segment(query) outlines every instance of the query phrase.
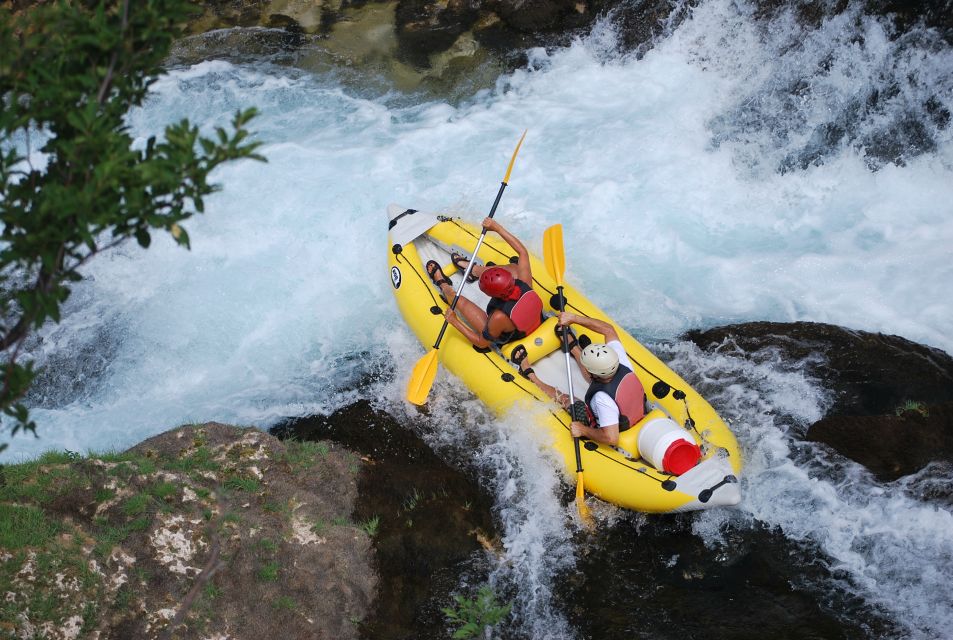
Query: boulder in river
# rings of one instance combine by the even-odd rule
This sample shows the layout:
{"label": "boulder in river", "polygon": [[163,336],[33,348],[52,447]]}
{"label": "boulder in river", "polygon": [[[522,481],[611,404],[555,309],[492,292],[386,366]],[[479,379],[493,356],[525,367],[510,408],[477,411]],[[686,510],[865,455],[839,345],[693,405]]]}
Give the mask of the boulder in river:
{"label": "boulder in river", "polygon": [[865,465],[882,480],[891,480],[917,471],[932,461],[953,461],[953,357],[938,349],[915,343],[902,337],[855,330],[826,324],[803,322],[789,323],[753,322],[690,332],[685,336],[704,349],[731,349],[743,354],[769,349],[778,350],[786,360],[803,362],[806,373],[820,380],[820,385],[831,393],[832,404],[825,417],[808,428],[806,439],[827,444],[845,456]]}

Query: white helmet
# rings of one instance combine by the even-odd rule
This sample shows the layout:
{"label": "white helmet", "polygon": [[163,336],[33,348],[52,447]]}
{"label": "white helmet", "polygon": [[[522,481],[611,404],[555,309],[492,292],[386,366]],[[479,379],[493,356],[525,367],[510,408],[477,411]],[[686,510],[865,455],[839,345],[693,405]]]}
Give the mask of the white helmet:
{"label": "white helmet", "polygon": [[619,366],[619,357],[615,350],[604,344],[591,344],[582,351],[581,358],[581,363],[592,375],[605,378],[613,376],[616,372]]}

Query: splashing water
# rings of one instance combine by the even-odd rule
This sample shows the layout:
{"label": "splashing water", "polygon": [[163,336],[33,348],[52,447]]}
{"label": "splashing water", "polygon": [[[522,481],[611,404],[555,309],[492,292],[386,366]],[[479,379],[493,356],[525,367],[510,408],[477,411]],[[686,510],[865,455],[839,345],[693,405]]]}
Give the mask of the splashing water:
{"label": "splashing water", "polygon": [[[237,108],[256,104],[263,113],[254,123],[269,164],[245,162],[221,168],[214,177],[225,187],[188,226],[191,253],[160,239],[146,252],[127,246],[92,262],[68,303],[63,323],[43,329],[31,353],[46,370],[32,397],[40,439],[16,437],[2,460],[13,461],[53,447],[75,450],[121,448],[180,423],[209,420],[267,426],[284,417],[330,412],[358,399],[400,398],[406,373],[421,351],[394,308],[384,267],[384,208],[392,201],[416,208],[456,212],[478,221],[487,211],[520,131],[530,129],[497,217],[538,252],[543,228],[558,221],[565,226],[568,278],[640,338],[670,340],[685,330],[744,320],[811,320],[894,334],[953,351],[953,225],[952,52],[923,30],[897,38],[881,22],[850,11],[806,28],[785,12],[766,22],[744,3],[708,0],[640,59],[617,54],[611,24],[564,50],[532,52],[530,65],[459,105],[356,94],[332,79],[268,65],[209,62],[173,71],[155,85],[147,105],[130,116],[130,129],[143,140],[183,116],[207,128],[224,125]],[[798,429],[822,416],[829,401],[804,374],[769,358],[749,363],[722,353],[706,357],[676,342],[667,357],[735,426],[747,459],[742,511],[699,514],[695,531],[715,546],[725,518],[758,519],[818,545],[866,601],[883,609],[915,638],[950,629],[953,571],[950,512],[910,498],[903,484],[881,485],[850,464],[832,469],[830,455],[795,441]],[[570,511],[559,499],[560,478],[541,443],[514,421],[491,419],[449,379],[436,387],[438,423],[451,424],[463,414],[478,436],[434,435],[434,446],[457,451],[474,444],[472,460],[496,496],[505,552],[492,580],[513,593],[526,636],[572,637],[573,632],[552,602],[553,581],[574,564]]]}

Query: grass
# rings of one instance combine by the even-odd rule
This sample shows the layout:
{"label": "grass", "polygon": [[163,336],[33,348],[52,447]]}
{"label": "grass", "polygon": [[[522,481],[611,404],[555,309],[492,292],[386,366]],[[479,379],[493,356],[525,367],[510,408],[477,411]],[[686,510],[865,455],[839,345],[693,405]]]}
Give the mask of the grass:
{"label": "grass", "polygon": [[169,482],[162,482],[150,487],[149,492],[156,498],[160,500],[164,500],[177,494],[178,492],[178,487],[176,484]]}
{"label": "grass", "polygon": [[181,457],[181,458],[169,461],[166,466],[169,470],[186,472],[201,471],[210,471],[215,472],[221,470],[221,465],[214,460],[214,456],[211,450],[207,447],[203,445],[198,447],[191,455]]}
{"label": "grass", "polygon": [[258,547],[263,551],[270,553],[274,553],[278,548],[278,544],[272,540],[267,538],[262,538],[257,543]]}
{"label": "grass", "polygon": [[415,487],[411,493],[405,499],[402,504],[403,511],[411,511],[415,509],[421,500],[422,496],[416,487]]}
{"label": "grass", "polygon": [[272,601],[272,607],[278,610],[293,611],[297,609],[297,604],[295,600],[288,596],[279,596]]}
{"label": "grass", "polygon": [[62,461],[72,461],[73,452],[51,452],[44,454],[34,461],[12,465],[4,466],[4,482],[0,489],[0,502],[30,503],[41,506],[50,503],[58,497],[90,484],[90,477],[74,464],[67,464]]}
{"label": "grass", "polygon": [[362,522],[359,526],[368,536],[373,537],[379,532],[380,519],[379,516],[374,516]]}
{"label": "grass", "polygon": [[76,452],[67,450],[59,451],[54,451],[53,450],[42,453],[37,460],[38,463],[42,465],[59,464],[69,464],[81,458],[80,454]]}
{"label": "grass", "polygon": [[320,519],[315,520],[314,523],[310,529],[312,532],[319,536],[326,532],[328,525],[325,521],[319,518]]}
{"label": "grass", "polygon": [[123,505],[123,511],[126,515],[131,516],[139,515],[147,511],[153,499],[152,496],[147,493],[140,493],[128,499]]}
{"label": "grass", "polygon": [[286,450],[282,457],[285,462],[295,469],[304,469],[313,467],[319,458],[326,457],[330,452],[330,448],[328,444],[324,442],[300,441],[289,441],[286,445]]}
{"label": "grass", "polygon": [[261,486],[259,481],[255,478],[239,476],[230,476],[224,483],[226,488],[243,491],[250,493],[257,493]]}
{"label": "grass", "polygon": [[277,581],[280,568],[280,564],[276,561],[272,561],[267,563],[260,568],[258,572],[258,578],[264,582],[273,582]]}
{"label": "grass", "polygon": [[[61,628],[69,617],[79,614],[85,629],[95,626],[103,586],[101,576],[90,569],[79,538],[57,535],[67,531],[67,527],[51,521],[36,507],[0,505],[0,545],[9,555],[0,565],[0,593],[6,594],[0,601],[0,621],[11,621],[27,610],[31,621],[51,624],[53,629]],[[10,627],[0,622],[0,637],[7,638]],[[24,589],[24,574],[29,576],[26,583],[28,588]],[[28,574],[21,573],[28,567]]]}
{"label": "grass", "polygon": [[908,400],[895,410],[895,415],[899,416],[905,413],[911,412],[912,413],[916,413],[924,417],[929,417],[929,411],[923,402]]}
{"label": "grass", "polygon": [[61,530],[61,525],[47,517],[40,508],[32,506],[21,506],[5,504],[0,504],[0,549],[15,550],[30,546],[42,546],[56,536]]}

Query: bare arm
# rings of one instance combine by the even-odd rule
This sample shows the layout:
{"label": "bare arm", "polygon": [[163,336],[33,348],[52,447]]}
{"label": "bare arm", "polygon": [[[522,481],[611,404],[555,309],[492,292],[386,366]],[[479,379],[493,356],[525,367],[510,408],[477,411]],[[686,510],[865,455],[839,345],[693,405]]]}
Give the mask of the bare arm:
{"label": "bare arm", "polygon": [[483,228],[489,231],[494,231],[517,253],[518,261],[516,265],[517,271],[517,278],[531,285],[532,283],[532,274],[528,251],[519,239],[507,230],[498,222],[491,218],[486,218],[483,222]]}
{"label": "bare arm", "polygon": [[604,321],[597,319],[584,316],[569,312],[562,312],[559,317],[559,324],[563,326],[567,326],[571,324],[577,324],[602,334],[607,342],[615,340],[618,341],[619,337],[612,325]]}
{"label": "bare arm", "polygon": [[571,432],[574,437],[584,437],[597,442],[614,446],[618,444],[619,438],[619,425],[615,424],[600,428],[587,426],[580,422],[575,421],[571,423]]}

